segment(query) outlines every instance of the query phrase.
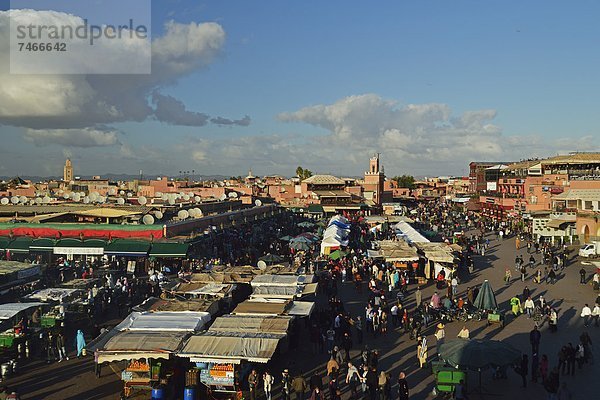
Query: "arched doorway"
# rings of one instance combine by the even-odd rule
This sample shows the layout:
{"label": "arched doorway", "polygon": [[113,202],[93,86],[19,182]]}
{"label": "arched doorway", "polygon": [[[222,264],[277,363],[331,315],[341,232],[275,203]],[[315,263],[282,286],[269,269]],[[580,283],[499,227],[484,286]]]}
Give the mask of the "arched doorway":
{"label": "arched doorway", "polygon": [[590,229],[588,225],[584,225],[582,228],[583,239],[583,243],[587,243],[589,241],[590,233]]}

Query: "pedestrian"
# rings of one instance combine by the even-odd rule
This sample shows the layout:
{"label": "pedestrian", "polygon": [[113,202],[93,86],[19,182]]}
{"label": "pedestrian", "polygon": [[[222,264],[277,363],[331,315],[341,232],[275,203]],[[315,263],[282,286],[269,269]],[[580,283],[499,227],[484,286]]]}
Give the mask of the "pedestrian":
{"label": "pedestrian", "polygon": [[539,358],[537,352],[536,352],[532,354],[531,367],[531,381],[535,383],[537,383],[537,379],[539,371]]}
{"label": "pedestrian", "polygon": [[579,343],[576,348],[575,351],[575,358],[578,365],[578,369],[580,369],[581,370],[586,357],[585,352],[585,348],[583,344],[584,343]]}
{"label": "pedestrian", "polygon": [[560,386],[560,387],[557,392],[556,396],[557,400],[572,400],[573,396],[571,392],[567,387],[567,383],[563,381]]}
{"label": "pedestrian", "polygon": [[302,371],[299,371],[298,375],[292,380],[292,388],[296,396],[296,400],[303,400],[304,398],[304,394],[306,391],[308,387],[307,383],[305,379],[302,374]]}
{"label": "pedestrian", "polygon": [[86,344],[84,336],[82,330],[78,330],[76,336],[77,357],[77,358],[81,358],[82,355]]}
{"label": "pedestrian", "polygon": [[467,395],[465,386],[464,381],[462,378],[456,386],[455,384],[454,391],[454,399],[457,400],[465,400],[467,399]]}
{"label": "pedestrian", "polygon": [[434,335],[436,338],[436,345],[442,344],[445,337],[445,325],[441,322],[439,323],[438,323],[436,327],[436,331]]}
{"label": "pedestrian", "polygon": [[266,400],[271,400],[272,392],[271,394],[272,388],[272,386],[274,382],[274,378],[273,377],[268,370],[264,372],[263,377],[263,387]]}
{"label": "pedestrian", "polygon": [[326,366],[328,376],[329,375],[330,376],[335,373],[339,370],[339,365],[337,361],[335,359],[334,355],[332,354]]}
{"label": "pedestrian", "polygon": [[325,398],[321,389],[322,388],[316,387],[312,390],[309,400],[325,400]]}
{"label": "pedestrian", "polygon": [[63,359],[69,360],[69,358],[66,351],[64,334],[61,332],[59,332],[56,338],[56,346],[59,357],[59,362],[63,362]]}
{"label": "pedestrian", "polygon": [[521,277],[521,281],[524,282],[525,282],[526,276],[526,271],[527,273],[525,266],[522,266],[520,269]]}
{"label": "pedestrian", "polygon": [[548,274],[548,279],[551,285],[555,284],[555,283],[557,279],[556,272],[553,270],[555,269],[550,269],[550,270]]}
{"label": "pedestrian", "polygon": [[470,334],[469,330],[466,326],[462,326],[464,327],[458,332],[457,337],[465,339],[469,339],[470,338]]}
{"label": "pedestrian", "polygon": [[527,297],[524,304],[525,310],[528,316],[528,320],[529,319],[532,317],[535,305],[531,297]]}
{"label": "pedestrian", "polygon": [[360,375],[357,368],[350,362],[348,362],[348,370],[345,381],[349,385],[352,399],[356,399],[358,395],[357,392],[357,387],[361,379]]}
{"label": "pedestrian", "polygon": [[386,394],[386,387],[388,384],[388,378],[385,372],[386,371],[381,371],[378,377],[378,385],[379,399],[382,400],[390,400],[392,399],[387,399]]}
{"label": "pedestrian", "polygon": [[548,372],[549,362],[548,358],[546,354],[543,354],[540,363],[539,372],[542,379],[542,383],[544,383],[545,385],[548,376]]}
{"label": "pedestrian", "polygon": [[288,369],[284,369],[282,373],[281,383],[282,393],[282,400],[291,400],[291,378],[289,374],[289,370]]}
{"label": "pedestrian", "polygon": [[596,327],[599,327],[600,307],[600,305],[596,304],[595,304],[593,309],[592,312],[591,317],[594,323],[595,328]]}
{"label": "pedestrian", "polygon": [[518,295],[516,295],[510,299],[510,303],[512,312],[515,317],[519,315],[519,313],[522,313],[521,303],[519,298]]}
{"label": "pedestrian", "polygon": [[549,316],[549,327],[551,332],[555,333],[557,330],[557,323],[558,319],[557,312],[554,308],[551,308]]}
{"label": "pedestrian", "polygon": [[583,308],[582,307],[581,316],[584,321],[584,327],[589,327],[589,322],[592,315],[592,311],[589,306],[588,304],[585,304]]}
{"label": "pedestrian", "polygon": [[566,347],[566,355],[567,371],[567,375],[569,375],[574,376],[575,372],[576,354],[576,350],[570,342]]}
{"label": "pedestrian", "polygon": [[539,345],[541,337],[541,332],[539,331],[537,326],[533,326],[535,327],[530,331],[530,342],[532,350],[532,353],[538,353],[539,349]]}
{"label": "pedestrian", "polygon": [[425,368],[423,367],[427,364],[428,350],[427,341],[426,337],[423,336],[418,338],[417,353],[417,357],[419,362],[420,368]]}
{"label": "pedestrian", "polygon": [[369,395],[369,399],[372,400],[376,400],[378,382],[378,378],[376,368],[374,367],[370,367],[367,372],[365,378],[367,389]]}
{"label": "pedestrian", "polygon": [[399,373],[398,382],[398,390],[399,400],[409,400],[409,388],[406,379],[405,371],[404,373],[403,371]]}
{"label": "pedestrian", "polygon": [[416,308],[420,307],[420,306],[422,303],[422,294],[419,286],[418,285],[415,294],[415,299],[416,303],[415,304]]}
{"label": "pedestrian", "polygon": [[522,358],[521,362],[519,366],[518,372],[522,379],[522,388],[526,388],[527,384],[528,367],[529,367],[528,357],[525,353],[522,357]]}
{"label": "pedestrian", "polygon": [[584,267],[582,267],[579,272],[580,276],[580,284],[586,284],[586,271]]}
{"label": "pedestrian", "polygon": [[451,281],[451,287],[452,295],[453,299],[457,294],[457,291],[458,281],[456,277],[453,277]]}
{"label": "pedestrian", "polygon": [[504,279],[505,285],[510,285],[510,282],[512,277],[510,269],[507,267],[505,271]]}
{"label": "pedestrian", "polygon": [[362,320],[360,316],[357,316],[357,318],[354,325],[356,330],[357,336],[358,344],[362,344],[363,340],[363,325]]}
{"label": "pedestrian", "polygon": [[256,370],[252,370],[248,377],[248,383],[250,394],[250,400],[256,400],[257,398],[257,390],[259,381],[259,377],[257,372]]}

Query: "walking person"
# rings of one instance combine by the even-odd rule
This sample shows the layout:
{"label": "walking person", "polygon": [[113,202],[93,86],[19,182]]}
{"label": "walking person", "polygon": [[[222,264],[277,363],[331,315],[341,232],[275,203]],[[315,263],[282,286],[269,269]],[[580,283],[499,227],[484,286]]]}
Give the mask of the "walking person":
{"label": "walking person", "polygon": [[585,304],[583,308],[582,307],[581,316],[584,321],[584,327],[589,327],[589,322],[592,315],[592,311],[589,306],[588,304]]}
{"label": "walking person", "polygon": [[82,355],[86,344],[84,336],[82,330],[78,330],[76,336],[77,357],[77,358],[81,358]]}
{"label": "walking person", "polygon": [[409,400],[409,392],[408,381],[407,383],[406,378],[405,371],[404,373],[403,371],[399,373],[398,382],[398,390],[399,400]]}
{"label": "walking person", "polygon": [[263,377],[263,387],[266,400],[271,400],[272,390],[272,386],[274,382],[274,378],[270,373],[268,370],[264,372]]}
{"label": "walking person", "polygon": [[538,353],[539,351],[539,345],[541,338],[541,332],[539,331],[537,326],[533,326],[535,327],[530,332],[530,342],[532,350],[532,354]]}
{"label": "walking person", "polygon": [[524,354],[520,363],[518,372],[522,379],[522,388],[526,388],[527,384],[528,366],[529,368],[528,356]]}
{"label": "walking person", "polygon": [[256,400],[257,398],[257,392],[258,388],[259,378],[258,374],[256,370],[252,370],[248,377],[248,383],[250,394],[250,400]]}
{"label": "walking person", "polygon": [[352,399],[357,399],[358,395],[357,390],[358,385],[360,382],[361,378],[359,374],[358,369],[350,362],[348,362],[348,370],[345,381],[349,385]]}
{"label": "walking person", "polygon": [[580,284],[586,284],[586,271],[584,267],[582,267],[579,272],[580,276]]}
{"label": "walking person", "polygon": [[524,307],[529,319],[532,317],[534,310],[535,305],[533,301],[530,296],[525,300]]}
{"label": "walking person", "polygon": [[417,286],[417,288],[415,294],[416,308],[420,307],[420,306],[422,303],[422,294],[420,288],[420,286]]}
{"label": "walking person", "polygon": [[427,362],[428,352],[427,340],[424,336],[418,338],[417,353],[417,357],[419,362],[420,368],[424,368]]}
{"label": "walking person", "polygon": [[511,270],[507,267],[505,271],[504,280],[506,286],[510,285],[510,282],[512,278]]}
{"label": "walking person", "polygon": [[284,369],[282,373],[281,383],[282,393],[282,400],[291,400],[291,378],[289,374],[289,370],[288,369]]}
{"label": "walking person", "polygon": [[66,351],[64,334],[61,332],[59,332],[56,338],[56,346],[59,358],[59,362],[63,362],[63,359],[69,360],[69,358]]}
{"label": "walking person", "polygon": [[307,383],[302,374],[302,371],[299,371],[298,375],[292,380],[292,388],[296,396],[296,400],[304,400],[304,395],[308,387]]}

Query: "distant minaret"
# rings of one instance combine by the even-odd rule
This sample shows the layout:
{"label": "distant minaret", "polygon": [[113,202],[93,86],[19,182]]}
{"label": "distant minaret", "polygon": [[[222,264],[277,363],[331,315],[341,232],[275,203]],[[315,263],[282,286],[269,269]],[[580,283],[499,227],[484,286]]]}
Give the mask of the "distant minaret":
{"label": "distant minaret", "polygon": [[72,164],[70,159],[66,159],[66,160],[63,171],[63,181],[70,182],[73,180],[73,175],[74,177]]}

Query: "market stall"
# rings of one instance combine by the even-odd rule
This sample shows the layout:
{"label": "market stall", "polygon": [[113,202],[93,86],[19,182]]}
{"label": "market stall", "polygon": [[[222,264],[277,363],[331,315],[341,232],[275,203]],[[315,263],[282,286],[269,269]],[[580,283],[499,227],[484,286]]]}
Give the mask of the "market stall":
{"label": "market stall", "polygon": [[37,308],[48,306],[47,304],[38,302],[30,303],[9,303],[0,305],[0,351],[6,351],[17,350],[18,345],[27,341],[29,337],[39,330],[39,328],[26,327],[20,323],[21,319],[29,318]]}
{"label": "market stall", "polygon": [[88,317],[90,308],[92,305],[87,297],[86,292],[81,289],[57,288],[45,288],[25,296],[24,301],[38,301],[46,303],[53,306],[49,311],[41,316],[41,326],[44,328],[50,328],[64,324],[67,320],[74,321],[80,320]]}

